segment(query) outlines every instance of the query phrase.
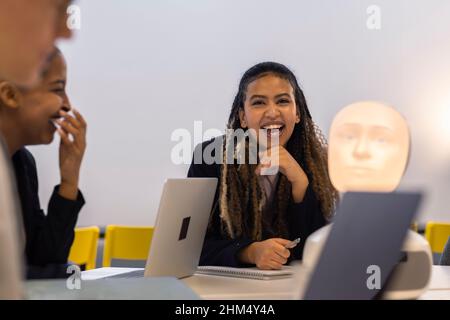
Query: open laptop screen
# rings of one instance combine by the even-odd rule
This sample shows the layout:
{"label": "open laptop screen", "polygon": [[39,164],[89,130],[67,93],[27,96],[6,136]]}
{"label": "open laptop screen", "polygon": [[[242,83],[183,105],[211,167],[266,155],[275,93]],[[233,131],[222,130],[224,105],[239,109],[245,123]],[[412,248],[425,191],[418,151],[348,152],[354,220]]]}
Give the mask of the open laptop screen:
{"label": "open laptop screen", "polygon": [[[370,193],[348,192],[344,196],[336,214],[335,220],[320,257],[305,292],[304,299],[372,299],[377,296],[394,268],[401,258],[401,249],[408,229],[412,220],[416,214],[421,198],[421,193]],[[379,281],[373,278],[379,276]]]}

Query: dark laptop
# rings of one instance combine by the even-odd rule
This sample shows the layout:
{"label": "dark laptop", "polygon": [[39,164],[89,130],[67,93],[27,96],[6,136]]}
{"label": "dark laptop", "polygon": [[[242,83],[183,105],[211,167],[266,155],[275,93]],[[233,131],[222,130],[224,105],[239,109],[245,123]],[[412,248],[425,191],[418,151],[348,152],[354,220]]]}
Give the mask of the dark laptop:
{"label": "dark laptop", "polygon": [[[348,192],[344,196],[337,211],[333,225],[315,269],[312,274],[303,298],[313,300],[324,299],[343,300],[348,299],[367,300],[381,297],[383,288],[395,266],[400,262],[403,256],[401,251],[406,234],[413,219],[416,214],[422,197],[420,193],[395,192],[391,193],[370,193]],[[380,281],[376,281],[374,277],[378,277]]]}

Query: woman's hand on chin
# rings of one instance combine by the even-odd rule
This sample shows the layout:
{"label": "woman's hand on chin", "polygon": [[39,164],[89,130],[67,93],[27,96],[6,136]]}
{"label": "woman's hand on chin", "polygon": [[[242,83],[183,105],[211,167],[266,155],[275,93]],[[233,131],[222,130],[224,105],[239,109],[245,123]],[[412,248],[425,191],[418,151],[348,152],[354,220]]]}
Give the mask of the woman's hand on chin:
{"label": "woman's hand on chin", "polygon": [[278,171],[285,175],[292,185],[292,194],[294,202],[298,203],[302,202],[309,183],[308,177],[300,165],[284,147],[280,145],[278,145],[269,149],[261,155],[261,162],[256,169],[256,174],[261,175],[276,174]]}
{"label": "woman's hand on chin", "polygon": [[80,113],[73,108],[74,117],[67,113],[68,112],[61,111],[62,120],[58,121],[60,128],[57,129],[61,139],[59,150],[59,160],[61,179],[61,183],[59,193],[62,197],[72,200],[76,200],[78,193],[78,188],[80,169],[86,147],[86,132],[87,126],[86,122]]}

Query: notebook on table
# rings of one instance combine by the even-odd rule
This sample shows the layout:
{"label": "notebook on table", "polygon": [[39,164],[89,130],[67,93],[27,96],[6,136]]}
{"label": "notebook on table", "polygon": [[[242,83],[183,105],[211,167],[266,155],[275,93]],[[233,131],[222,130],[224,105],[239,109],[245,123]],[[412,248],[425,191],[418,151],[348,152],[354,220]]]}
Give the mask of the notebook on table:
{"label": "notebook on table", "polygon": [[282,270],[262,270],[255,267],[245,268],[238,268],[218,266],[198,266],[196,273],[198,274],[202,274],[233,277],[254,279],[263,280],[271,280],[287,278],[293,277],[294,272],[292,267],[288,266],[283,266]]}

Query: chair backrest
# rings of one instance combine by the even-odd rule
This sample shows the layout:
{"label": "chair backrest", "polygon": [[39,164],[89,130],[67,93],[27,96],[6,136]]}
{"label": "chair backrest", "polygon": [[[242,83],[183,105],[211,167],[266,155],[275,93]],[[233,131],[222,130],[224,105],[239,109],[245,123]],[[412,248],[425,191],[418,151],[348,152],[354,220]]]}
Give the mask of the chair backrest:
{"label": "chair backrest", "polygon": [[149,251],[154,228],[153,227],[133,226],[128,226],[108,225],[106,228],[104,249],[103,256],[103,267],[111,267],[111,259],[138,260],[146,260],[148,256]]}
{"label": "chair backrest", "polygon": [[450,222],[444,223],[431,221],[427,223],[425,231],[425,236],[429,243],[431,248],[432,252],[437,253],[442,253],[450,235]]}
{"label": "chair backrest", "polygon": [[74,241],[71,248],[69,256],[69,261],[73,262],[79,265],[85,265],[87,270],[94,269],[96,265],[97,248],[100,231],[99,227],[95,226],[89,227],[83,227],[75,229],[75,236]]}

